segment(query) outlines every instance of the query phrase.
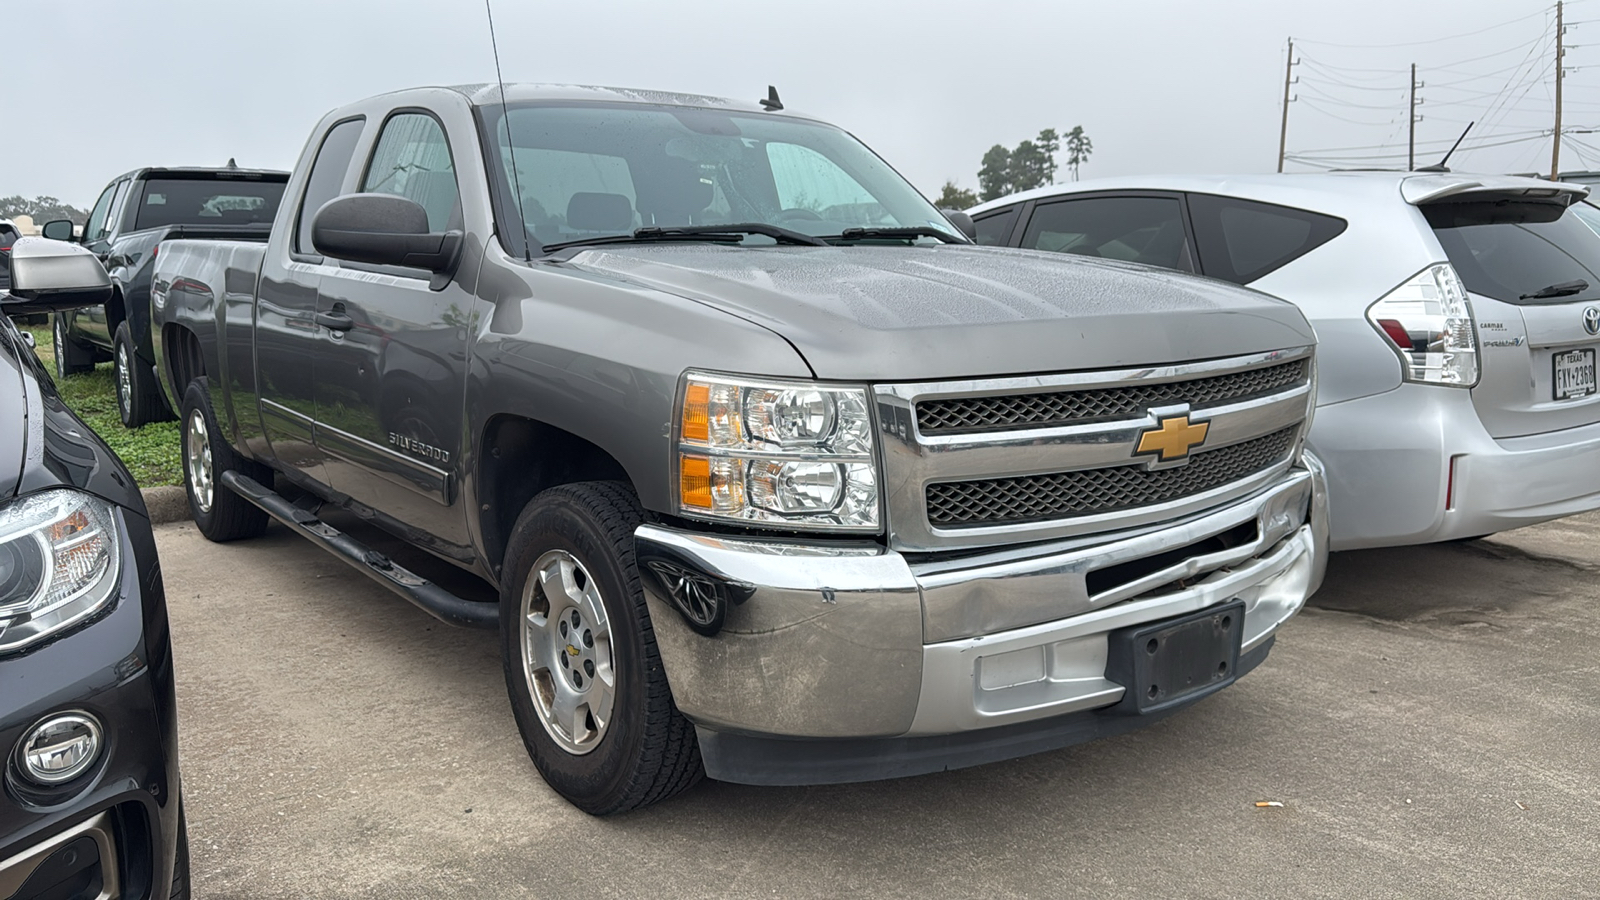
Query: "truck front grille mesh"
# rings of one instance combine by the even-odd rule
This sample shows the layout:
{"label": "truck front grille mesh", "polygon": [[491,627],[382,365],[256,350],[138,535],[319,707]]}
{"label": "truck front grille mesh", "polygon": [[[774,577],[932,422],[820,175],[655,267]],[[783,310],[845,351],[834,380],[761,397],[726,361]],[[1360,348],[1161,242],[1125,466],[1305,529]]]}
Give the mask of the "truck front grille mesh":
{"label": "truck front grille mesh", "polygon": [[1196,409],[1277,393],[1308,381],[1308,359],[1298,359],[1286,363],[1186,381],[1040,393],[936,399],[919,402],[916,406],[919,430],[926,435],[978,432],[1003,429],[1053,427],[1096,420],[1144,416],[1150,408],[1185,403]]}
{"label": "truck front grille mesh", "polygon": [[929,484],[926,495],[929,522],[936,527],[993,526],[1108,513],[1167,502],[1218,488],[1258,473],[1286,461],[1294,445],[1298,424],[1265,436],[1225,447],[1194,453],[1188,466],[1151,471],[1138,464],[1020,477]]}

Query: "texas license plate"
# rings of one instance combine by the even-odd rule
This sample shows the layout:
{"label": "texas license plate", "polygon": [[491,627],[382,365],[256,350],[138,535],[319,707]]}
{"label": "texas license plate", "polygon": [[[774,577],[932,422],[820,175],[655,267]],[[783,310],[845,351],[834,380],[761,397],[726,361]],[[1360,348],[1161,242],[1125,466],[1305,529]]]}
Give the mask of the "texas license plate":
{"label": "texas license plate", "polygon": [[1581,349],[1553,354],[1553,398],[1558,401],[1588,396],[1596,393],[1596,354],[1594,349]]}

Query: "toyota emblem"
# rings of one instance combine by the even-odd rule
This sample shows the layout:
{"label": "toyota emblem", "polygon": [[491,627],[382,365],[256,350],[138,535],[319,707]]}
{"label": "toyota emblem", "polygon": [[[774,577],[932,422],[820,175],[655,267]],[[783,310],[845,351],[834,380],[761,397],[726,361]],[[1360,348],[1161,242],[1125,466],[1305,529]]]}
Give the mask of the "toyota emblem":
{"label": "toyota emblem", "polygon": [[1585,330],[1592,335],[1600,334],[1600,307],[1592,306],[1584,308],[1583,315],[1583,322]]}

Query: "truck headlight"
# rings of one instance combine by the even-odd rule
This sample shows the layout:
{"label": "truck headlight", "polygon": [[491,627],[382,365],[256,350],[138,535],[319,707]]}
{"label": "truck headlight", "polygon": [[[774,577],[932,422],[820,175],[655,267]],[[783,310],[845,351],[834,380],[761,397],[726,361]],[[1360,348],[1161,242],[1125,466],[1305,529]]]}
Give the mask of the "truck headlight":
{"label": "truck headlight", "polygon": [[118,583],[120,542],[111,506],[95,497],[74,490],[60,489],[24,496],[0,507],[0,653],[18,650],[37,643],[80,622],[105,608],[114,596]]}
{"label": "truck headlight", "polygon": [[1465,290],[1452,266],[1437,263],[1422,271],[1373,304],[1367,311],[1367,318],[1401,356],[1403,378],[1412,382],[1471,387],[1477,383],[1479,375],[1473,320]]}
{"label": "truck headlight", "polygon": [[807,382],[757,381],[691,372],[687,376],[678,419],[678,507],[682,514],[810,529],[880,531],[879,499],[872,425],[865,388],[825,386]]}

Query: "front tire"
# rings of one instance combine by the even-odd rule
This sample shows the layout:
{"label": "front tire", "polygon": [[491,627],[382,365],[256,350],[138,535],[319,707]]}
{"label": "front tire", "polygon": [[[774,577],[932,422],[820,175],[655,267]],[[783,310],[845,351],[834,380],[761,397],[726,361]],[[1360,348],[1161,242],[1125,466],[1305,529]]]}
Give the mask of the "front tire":
{"label": "front tire", "polygon": [[191,382],[183,395],[182,414],[182,457],[185,487],[192,516],[200,532],[211,541],[223,542],[259,536],[266,530],[268,518],[265,512],[223,485],[220,480],[221,474],[234,469],[259,481],[270,478],[260,465],[238,456],[223,438],[212,411],[206,379],[202,377]]}
{"label": "front tire", "polygon": [[694,729],[675,707],[659,657],[635,562],[633,533],[643,517],[630,487],[616,482],[584,482],[552,488],[533,499],[518,518],[507,547],[501,601],[501,629],[504,670],[513,711],[529,755],[549,785],[572,804],[593,815],[610,815],[656,803],[689,788],[704,775]]}
{"label": "front tire", "polygon": [[125,321],[116,328],[113,348],[114,380],[119,417],[126,428],[136,428],[148,423],[166,419],[169,415],[153,372],[139,361],[129,324]]}
{"label": "front tire", "polygon": [[56,379],[59,381],[70,375],[91,371],[94,367],[92,350],[73,341],[68,334],[66,313],[56,312],[52,316],[54,368]]}

